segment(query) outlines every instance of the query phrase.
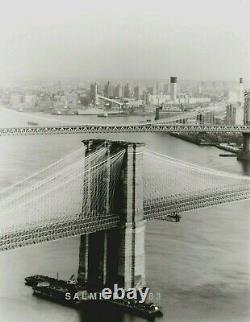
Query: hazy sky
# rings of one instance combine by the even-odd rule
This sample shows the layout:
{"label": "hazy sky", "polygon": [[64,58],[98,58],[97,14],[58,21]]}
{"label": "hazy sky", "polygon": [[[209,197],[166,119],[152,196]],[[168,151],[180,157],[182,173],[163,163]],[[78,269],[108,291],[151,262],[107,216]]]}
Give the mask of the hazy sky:
{"label": "hazy sky", "polygon": [[170,75],[175,75],[184,79],[211,80],[235,80],[241,76],[250,80],[250,0],[142,0],[28,0],[1,0],[0,19],[0,80],[15,79],[32,79],[52,77],[115,78],[166,78]]}

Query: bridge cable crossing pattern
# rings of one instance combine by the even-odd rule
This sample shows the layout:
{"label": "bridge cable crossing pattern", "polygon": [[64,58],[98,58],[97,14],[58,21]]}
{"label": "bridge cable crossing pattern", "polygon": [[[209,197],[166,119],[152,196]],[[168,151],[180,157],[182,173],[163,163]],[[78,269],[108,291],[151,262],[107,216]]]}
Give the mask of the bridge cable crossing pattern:
{"label": "bridge cable crossing pattern", "polygon": [[[127,150],[121,148],[110,151],[105,144],[99,144],[95,149],[85,152],[81,149],[77,150],[30,176],[26,179],[0,191],[0,251],[36,243],[89,233],[116,227],[120,224],[121,218],[113,210],[115,192]],[[250,199],[250,178],[226,173],[175,159],[146,149],[143,154],[142,184],[143,192],[143,216],[145,220],[159,219],[166,220],[171,214],[180,213],[233,201]]]}
{"label": "bridge cable crossing pattern", "polygon": [[168,156],[147,150],[144,155],[144,213],[145,219],[162,219],[166,218],[173,213],[178,213],[200,208],[207,207],[225,202],[248,199],[250,198],[250,178],[202,167],[201,166],[175,159]]}
{"label": "bridge cable crossing pattern", "polygon": [[[105,147],[101,147],[95,152],[90,154],[85,158],[82,150],[72,154],[46,168],[25,180],[6,189],[0,190],[0,207],[1,211],[0,222],[0,249],[2,242],[9,243],[10,248],[16,247],[16,243],[20,240],[21,235],[26,231],[30,239],[33,231],[40,229],[41,231],[51,226],[61,224],[68,225],[85,223],[87,218],[93,227],[96,224],[96,229],[105,221],[104,217],[106,217],[107,224],[115,218],[110,218],[110,214],[104,211],[107,204],[106,197],[107,183],[109,183],[110,197],[109,204],[111,202],[123,158],[124,150],[112,155],[108,159],[105,157],[106,151]],[[108,181],[106,177],[107,166],[112,169],[112,177]],[[91,195],[91,209],[87,212],[88,198]],[[90,186],[90,190],[85,188]],[[25,234],[21,237],[25,238]]]}

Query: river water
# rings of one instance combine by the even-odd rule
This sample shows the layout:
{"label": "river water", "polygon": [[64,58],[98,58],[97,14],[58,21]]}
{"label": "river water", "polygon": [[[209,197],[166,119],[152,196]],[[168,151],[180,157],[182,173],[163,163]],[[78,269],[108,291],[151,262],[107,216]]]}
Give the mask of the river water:
{"label": "river water", "polygon": [[[190,212],[184,215],[180,223],[175,223],[155,221],[147,224],[146,231],[146,276],[148,285],[155,294],[161,292],[161,304],[164,314],[161,322],[250,322],[250,266],[249,245],[250,239],[249,200]],[[55,276],[58,271],[60,278],[67,278],[73,273],[77,273],[79,238],[70,238],[62,240],[0,253],[0,321],[7,322],[102,322],[111,322],[144,321],[139,318],[126,315],[120,316],[103,314],[97,316],[92,312],[79,313],[75,310],[63,307],[32,296],[31,289],[24,286],[24,277],[37,273]],[[188,143],[165,134],[149,133],[136,134],[82,135],[0,137],[0,189],[22,179],[81,146],[81,139],[102,137],[145,142],[148,148],[180,159],[208,167],[242,175],[250,175],[249,164],[240,162],[233,158],[219,158],[220,151],[212,147],[201,147]],[[9,111],[0,106],[0,127],[19,126],[27,125],[27,121],[35,121],[41,125],[72,123],[109,123],[138,122],[144,117],[123,118],[119,117],[105,119],[94,116],[54,116],[39,114],[27,114]]]}

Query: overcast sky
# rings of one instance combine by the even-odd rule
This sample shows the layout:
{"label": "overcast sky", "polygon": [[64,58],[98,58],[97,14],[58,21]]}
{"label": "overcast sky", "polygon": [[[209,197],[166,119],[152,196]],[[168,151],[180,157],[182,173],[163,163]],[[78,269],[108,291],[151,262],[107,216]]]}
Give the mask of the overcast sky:
{"label": "overcast sky", "polygon": [[17,79],[37,79],[51,77],[113,78],[153,78],[166,79],[170,75],[175,75],[183,79],[210,80],[236,80],[241,76],[250,81],[250,0],[143,0],[129,0],[123,1],[113,0],[1,0],[0,19],[0,80]]}

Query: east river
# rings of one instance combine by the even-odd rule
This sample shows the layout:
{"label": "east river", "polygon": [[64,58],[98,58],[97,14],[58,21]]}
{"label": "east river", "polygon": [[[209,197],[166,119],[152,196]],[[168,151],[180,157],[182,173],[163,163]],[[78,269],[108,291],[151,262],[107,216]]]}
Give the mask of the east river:
{"label": "east river", "polygon": [[[154,221],[147,224],[146,235],[146,272],[147,284],[155,294],[161,292],[161,304],[164,314],[161,322],[246,322],[250,320],[250,257],[249,253],[250,239],[250,201],[245,201],[195,211],[185,214],[180,223]],[[32,290],[24,286],[24,277],[38,273],[56,277],[57,271],[60,278],[67,279],[72,274],[77,272],[79,238],[71,238],[0,253],[0,322],[108,322],[143,321],[143,319],[127,315],[117,316],[111,312],[97,313],[89,312],[81,314],[73,309],[60,306],[32,296]],[[240,162],[233,158],[219,158],[220,151],[212,147],[200,147],[165,134],[147,133],[139,134],[28,136],[0,137],[0,189],[12,184],[53,162],[81,146],[81,139],[103,137],[114,139],[122,139],[146,143],[148,148],[173,157],[208,167],[242,175],[250,175],[250,164]],[[138,122],[144,117],[123,118],[119,117],[105,119],[94,116],[56,116],[40,114],[27,114],[9,111],[0,106],[0,127],[20,126],[27,125],[27,121],[37,122],[41,125],[49,125],[69,123],[109,123]]]}

